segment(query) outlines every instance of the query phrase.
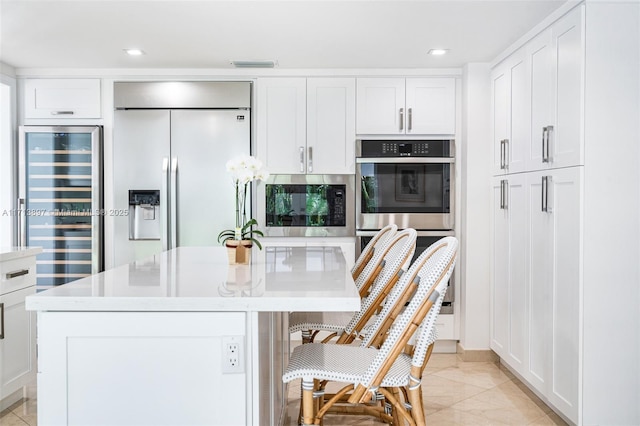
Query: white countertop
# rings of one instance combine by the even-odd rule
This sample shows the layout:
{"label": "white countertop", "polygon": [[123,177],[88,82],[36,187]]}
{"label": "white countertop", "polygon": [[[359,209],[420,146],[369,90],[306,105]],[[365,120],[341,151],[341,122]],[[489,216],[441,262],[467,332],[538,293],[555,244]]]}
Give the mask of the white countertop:
{"label": "white countertop", "polygon": [[161,253],[144,260],[125,265],[29,296],[26,300],[26,310],[59,311],[331,311],[357,311],[360,307],[360,298],[340,247],[308,247],[266,247],[262,250],[253,248],[251,265],[228,265],[226,249],[222,247],[182,247]]}
{"label": "white countertop", "polygon": [[42,247],[0,247],[0,262],[16,259],[29,256],[34,256],[42,252]]}

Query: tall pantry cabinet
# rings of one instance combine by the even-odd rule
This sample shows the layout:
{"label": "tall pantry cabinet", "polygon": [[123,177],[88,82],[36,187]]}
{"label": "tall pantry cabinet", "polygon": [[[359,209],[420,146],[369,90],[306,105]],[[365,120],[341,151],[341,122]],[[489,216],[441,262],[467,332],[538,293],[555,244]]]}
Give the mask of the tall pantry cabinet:
{"label": "tall pantry cabinet", "polygon": [[[607,222],[586,220],[606,209],[597,198],[608,199],[609,194],[593,194],[590,181],[607,180],[613,171],[600,164],[597,157],[584,157],[594,143],[606,143],[591,137],[585,111],[603,110],[602,120],[615,117],[615,108],[601,105],[603,100],[589,96],[593,85],[601,85],[603,75],[592,71],[598,49],[589,50],[589,42],[608,38],[613,34],[605,26],[602,16],[607,13],[622,19],[636,6],[595,4],[588,1],[565,13],[492,69],[492,110],[493,178],[491,322],[491,349],[540,396],[571,422],[578,424],[636,424],[640,418],[637,406],[640,379],[627,379],[628,375],[638,371],[638,361],[612,366],[607,360],[611,351],[619,351],[620,333],[613,331],[622,324],[609,324],[612,331],[604,334],[586,324],[596,318],[605,322],[602,311],[589,309],[600,301],[603,309],[608,302],[607,281],[595,283],[591,276],[609,269],[624,268],[637,285],[638,234],[636,226],[629,230],[633,236],[626,244],[636,255],[636,261],[625,264],[589,262],[585,254],[597,252],[600,259],[614,258],[599,252],[612,250],[586,238],[591,234],[600,233]],[[630,351],[638,356],[638,310],[636,306],[620,316],[631,319]],[[607,392],[615,385],[627,397],[612,402]],[[631,196],[638,204],[638,179],[627,183],[636,190]],[[637,303],[639,293],[630,283],[628,295]],[[622,118],[621,126],[637,133],[637,127]],[[638,91],[628,98],[638,112]],[[600,360],[598,365],[587,362],[591,358]],[[637,169],[637,147],[634,151]],[[608,369],[606,376],[599,372]]]}

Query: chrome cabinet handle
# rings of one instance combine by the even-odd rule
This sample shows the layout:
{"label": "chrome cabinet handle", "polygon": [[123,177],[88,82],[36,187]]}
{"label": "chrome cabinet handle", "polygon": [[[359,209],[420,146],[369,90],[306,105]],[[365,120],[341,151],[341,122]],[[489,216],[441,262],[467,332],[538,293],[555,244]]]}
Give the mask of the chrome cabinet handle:
{"label": "chrome cabinet handle", "polygon": [[509,167],[508,152],[509,139],[504,139],[504,169],[507,170],[508,170]]}
{"label": "chrome cabinet handle", "polygon": [[399,114],[400,120],[399,118],[400,123],[400,127],[399,130],[402,131],[404,130],[404,108],[400,108],[399,110]]}
{"label": "chrome cabinet handle", "polygon": [[504,170],[504,140],[501,140],[500,143],[500,169],[503,170]]}
{"label": "chrome cabinet handle", "polygon": [[4,303],[0,303],[0,340],[4,339]]}
{"label": "chrome cabinet handle", "polygon": [[18,213],[17,215],[18,247],[26,247],[26,229],[24,220],[23,215],[25,212],[25,198],[18,198]]}
{"label": "chrome cabinet handle", "polygon": [[506,180],[501,180],[501,195],[500,208],[506,210],[507,208],[507,196],[508,180],[504,179]]}
{"label": "chrome cabinet handle", "polygon": [[543,128],[542,137],[542,163],[550,163],[550,137],[553,131],[554,127],[550,125]]}
{"label": "chrome cabinet handle", "polygon": [[22,269],[20,270],[13,271],[5,274],[6,278],[7,279],[11,279],[16,278],[21,276],[26,275],[29,273],[29,269]]}
{"label": "chrome cabinet handle", "polygon": [[313,171],[313,162],[312,147],[308,147],[308,164],[307,171],[308,173],[312,173]]}
{"label": "chrome cabinet handle", "polygon": [[53,115],[73,115],[74,113],[74,111],[51,111],[50,114]]}
{"label": "chrome cabinet handle", "polygon": [[550,212],[548,201],[549,197],[549,181],[551,180],[551,176],[542,176],[542,185],[541,192],[542,196],[541,205],[541,211],[544,212]]}
{"label": "chrome cabinet handle", "polygon": [[408,108],[408,130],[411,131],[412,129],[412,108]]}
{"label": "chrome cabinet handle", "polygon": [[305,147],[301,146],[299,148],[299,153],[300,171],[302,173],[304,173],[304,148]]}

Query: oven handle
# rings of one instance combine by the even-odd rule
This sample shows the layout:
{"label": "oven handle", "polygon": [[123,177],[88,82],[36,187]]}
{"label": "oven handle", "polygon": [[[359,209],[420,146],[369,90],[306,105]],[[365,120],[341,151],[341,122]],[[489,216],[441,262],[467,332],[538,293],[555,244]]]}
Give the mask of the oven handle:
{"label": "oven handle", "polygon": [[445,158],[439,157],[435,158],[427,157],[394,157],[392,158],[356,158],[356,163],[399,163],[420,164],[439,163],[443,164],[448,163],[455,163],[455,158]]}
{"label": "oven handle", "polygon": [[[424,230],[417,230],[417,237],[438,237],[455,236],[455,230],[430,230],[428,231]],[[371,237],[376,235],[380,230],[356,230],[356,237]]]}

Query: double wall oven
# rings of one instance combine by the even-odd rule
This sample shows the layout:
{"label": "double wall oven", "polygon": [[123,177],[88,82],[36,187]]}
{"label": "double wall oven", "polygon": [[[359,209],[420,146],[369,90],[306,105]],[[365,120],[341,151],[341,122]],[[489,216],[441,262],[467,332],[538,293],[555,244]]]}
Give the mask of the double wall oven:
{"label": "double wall oven", "polygon": [[[434,242],[443,237],[454,235],[454,168],[454,141],[445,139],[431,140],[357,140],[356,145],[356,221],[357,251],[362,250],[379,229],[393,222],[400,228],[413,228],[419,231],[415,258]],[[449,287],[441,312],[446,313],[453,313],[454,288]],[[450,282],[454,282],[453,275]]]}

